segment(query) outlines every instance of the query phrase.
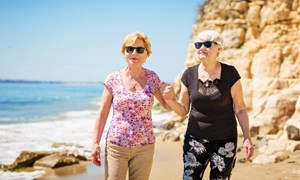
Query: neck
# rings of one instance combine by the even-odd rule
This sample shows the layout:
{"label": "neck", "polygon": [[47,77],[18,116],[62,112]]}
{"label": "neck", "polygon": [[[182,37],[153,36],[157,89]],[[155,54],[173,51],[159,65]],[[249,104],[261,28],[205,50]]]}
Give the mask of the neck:
{"label": "neck", "polygon": [[141,76],[144,71],[143,67],[137,67],[127,66],[124,70],[125,75],[133,79],[135,79]]}
{"label": "neck", "polygon": [[203,62],[205,61],[201,62],[200,67],[201,68],[205,71],[209,73],[213,73],[217,68],[218,64],[218,61],[210,62]]}

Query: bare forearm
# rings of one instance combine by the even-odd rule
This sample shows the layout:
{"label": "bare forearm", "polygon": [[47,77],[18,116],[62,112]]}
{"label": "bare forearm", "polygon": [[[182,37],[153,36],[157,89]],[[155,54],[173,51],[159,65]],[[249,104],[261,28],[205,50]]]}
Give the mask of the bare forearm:
{"label": "bare forearm", "polygon": [[251,137],[249,125],[249,121],[248,114],[246,109],[244,109],[240,110],[240,111],[236,113],[236,116],[238,120],[242,130],[243,134],[245,140],[248,139],[251,141]]}
{"label": "bare forearm", "polygon": [[167,86],[163,92],[163,96],[165,100],[172,110],[177,114],[183,117],[187,115],[189,111],[190,105],[188,90],[185,86],[186,85],[181,84],[181,91],[179,96],[179,100],[177,101],[176,95],[172,87],[171,86]]}
{"label": "bare forearm", "polygon": [[93,143],[94,145],[99,144],[100,140],[101,140],[102,134],[104,130],[105,125],[108,117],[112,102],[112,95],[111,93],[105,85],[103,93],[100,107],[98,113],[97,119],[95,123],[94,132],[94,136]]}
{"label": "bare forearm", "polygon": [[236,113],[236,115],[239,121],[241,128],[243,132],[244,140],[243,145],[245,152],[245,156],[246,160],[250,160],[250,159],[253,155],[254,152],[254,148],[252,142],[249,126],[249,122],[248,115],[246,109],[243,109]]}
{"label": "bare forearm", "polygon": [[109,113],[109,106],[103,105],[103,107],[99,110],[97,119],[95,123],[94,130],[94,135],[93,144],[99,144],[100,141],[104,130]]}
{"label": "bare forearm", "polygon": [[100,118],[98,119],[97,119],[95,124],[94,131],[94,135],[93,144],[99,144],[100,140],[101,140],[102,134],[103,133],[106,122],[106,120],[101,120]]}
{"label": "bare forearm", "polygon": [[189,110],[190,109],[186,108],[175,100],[170,100],[166,101],[170,107],[174,112],[180,116],[184,117],[185,116],[188,114]]}
{"label": "bare forearm", "polygon": [[166,103],[161,103],[161,106],[166,110],[172,110],[172,109],[169,105],[169,104],[165,102]]}

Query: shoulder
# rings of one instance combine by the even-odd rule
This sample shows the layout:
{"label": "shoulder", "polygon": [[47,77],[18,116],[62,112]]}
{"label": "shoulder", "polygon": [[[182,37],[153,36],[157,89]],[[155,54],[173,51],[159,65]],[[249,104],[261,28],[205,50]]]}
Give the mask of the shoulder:
{"label": "shoulder", "polygon": [[234,66],[221,62],[220,63],[222,68],[228,69],[233,68],[234,68]]}
{"label": "shoulder", "polygon": [[191,66],[187,68],[188,70],[195,71],[196,70],[197,72],[199,65],[198,63],[197,65]]}
{"label": "shoulder", "polygon": [[188,67],[184,70],[183,74],[189,74],[195,72],[199,71],[198,70],[199,64],[196,65]]}
{"label": "shoulder", "polygon": [[105,82],[109,81],[113,81],[117,79],[119,77],[120,73],[120,71],[114,71],[116,72],[112,72],[108,74],[105,80]]}
{"label": "shoulder", "polygon": [[235,82],[237,82],[241,77],[238,72],[236,68],[232,65],[224,64],[226,63],[221,63],[222,67],[222,72],[223,76],[222,77],[226,79],[227,79],[231,86],[235,84]]}
{"label": "shoulder", "polygon": [[155,72],[152,70],[147,69],[145,68],[147,75],[147,77],[154,78],[159,78],[159,77],[156,72]]}
{"label": "shoulder", "polygon": [[236,68],[232,65],[227,64],[223,63],[220,63],[223,70],[224,69],[226,71],[236,71]]}
{"label": "shoulder", "polygon": [[109,73],[107,77],[115,77],[120,75],[121,73],[121,71],[119,70],[117,71],[116,71]]}
{"label": "shoulder", "polygon": [[183,73],[182,77],[181,78],[181,82],[187,87],[189,87],[189,84],[193,83],[195,79],[199,78],[197,76],[197,75],[199,64],[192,66],[187,68]]}
{"label": "shoulder", "polygon": [[192,66],[186,68],[183,73],[183,76],[187,77],[188,76],[193,75],[191,74],[196,74],[198,70],[199,64]]}
{"label": "shoulder", "polygon": [[157,73],[152,70],[145,68],[147,74],[152,75],[156,75],[157,77]]}
{"label": "shoulder", "polygon": [[146,82],[150,85],[148,87],[154,91],[151,92],[153,92],[160,88],[160,85],[161,81],[159,77],[154,71],[147,69],[146,68],[147,76],[146,74],[147,78]]}

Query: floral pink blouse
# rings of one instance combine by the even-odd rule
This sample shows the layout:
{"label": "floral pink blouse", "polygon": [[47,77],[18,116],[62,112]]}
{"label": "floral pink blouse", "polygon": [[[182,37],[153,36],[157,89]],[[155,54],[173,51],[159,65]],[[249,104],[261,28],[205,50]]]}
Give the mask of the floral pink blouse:
{"label": "floral pink blouse", "polygon": [[160,80],[157,74],[150,70],[146,69],[146,84],[143,90],[132,92],[129,91],[124,87],[121,76],[121,71],[119,71],[109,74],[104,83],[110,90],[113,96],[113,114],[110,126],[108,132],[107,137],[107,141],[114,144],[121,146],[129,147],[138,146],[144,146],[149,144],[153,144],[155,140],[152,123],[152,115],[151,111],[154,101],[154,92],[160,88]]}

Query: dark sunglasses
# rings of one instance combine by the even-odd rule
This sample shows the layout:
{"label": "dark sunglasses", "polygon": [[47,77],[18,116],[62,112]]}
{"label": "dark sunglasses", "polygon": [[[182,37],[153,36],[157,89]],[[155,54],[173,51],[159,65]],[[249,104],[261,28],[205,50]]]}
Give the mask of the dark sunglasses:
{"label": "dark sunglasses", "polygon": [[194,43],[196,49],[200,49],[202,46],[203,44],[205,48],[210,48],[212,45],[212,43],[218,44],[215,42],[211,41],[207,41],[205,42],[198,42]]}
{"label": "dark sunglasses", "polygon": [[140,47],[126,46],[125,48],[126,52],[131,54],[132,53],[133,53],[135,49],[138,54],[143,54],[145,50],[145,47]]}

